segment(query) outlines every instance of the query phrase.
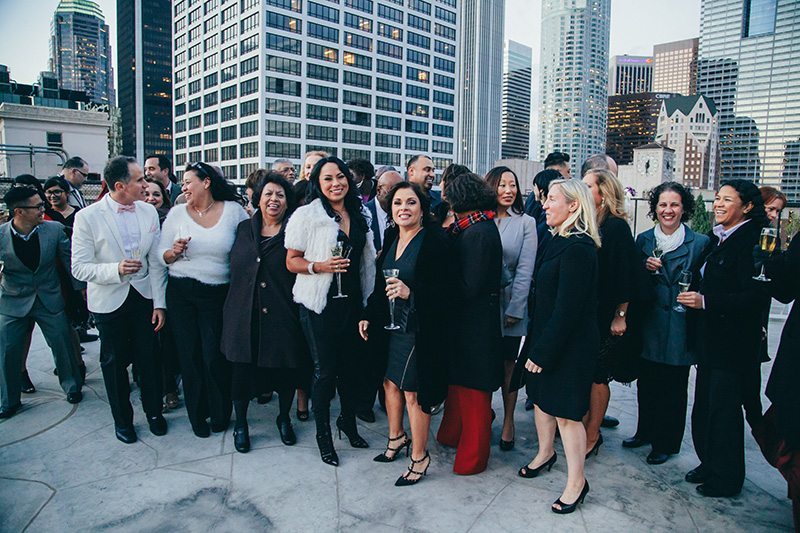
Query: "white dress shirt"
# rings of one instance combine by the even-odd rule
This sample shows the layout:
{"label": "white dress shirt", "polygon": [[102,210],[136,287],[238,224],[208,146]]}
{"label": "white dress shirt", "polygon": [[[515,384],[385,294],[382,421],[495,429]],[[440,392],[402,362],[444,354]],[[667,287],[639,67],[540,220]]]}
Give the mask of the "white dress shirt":
{"label": "white dress shirt", "polygon": [[[104,198],[108,203],[114,218],[121,237],[126,258],[136,259],[140,259],[140,247],[141,235],[139,227],[139,222],[136,213],[136,204],[134,203],[129,206],[124,206],[112,199],[111,194],[107,194]],[[131,206],[133,210],[128,210]]]}

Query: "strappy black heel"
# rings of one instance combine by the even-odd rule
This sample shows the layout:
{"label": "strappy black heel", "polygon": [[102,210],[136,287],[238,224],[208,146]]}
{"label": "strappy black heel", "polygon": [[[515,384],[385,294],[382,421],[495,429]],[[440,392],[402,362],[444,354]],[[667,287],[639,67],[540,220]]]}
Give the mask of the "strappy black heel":
{"label": "strappy black heel", "polygon": [[[416,460],[411,457],[411,464],[408,468],[407,473],[399,477],[395,483],[398,487],[415,485],[417,483],[426,475],[431,462],[429,453],[426,449],[425,455],[422,459]],[[423,471],[414,470],[414,465],[422,463],[427,459],[428,463]],[[409,479],[407,476],[412,474],[420,477],[413,479]]]}
{"label": "strappy black heel", "polygon": [[[375,457],[374,457],[373,461],[381,463],[389,463],[395,461],[404,447],[406,448],[406,457],[408,457],[410,450],[412,441],[407,437],[407,433],[406,432],[396,437],[388,439],[386,451]],[[395,448],[389,444],[400,439],[404,439],[399,446]],[[386,454],[389,452],[394,452],[391,457]]]}

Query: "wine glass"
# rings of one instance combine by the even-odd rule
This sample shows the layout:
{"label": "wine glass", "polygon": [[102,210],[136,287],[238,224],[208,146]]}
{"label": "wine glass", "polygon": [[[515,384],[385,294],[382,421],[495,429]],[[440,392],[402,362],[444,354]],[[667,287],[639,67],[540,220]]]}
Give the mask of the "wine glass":
{"label": "wine glass", "polygon": [[[687,270],[683,270],[680,274],[678,281],[679,291],[681,293],[687,292],[691,284],[692,278],[692,272]],[[683,313],[686,312],[686,308],[682,304],[678,304],[672,308],[677,312]]]}
{"label": "wine glass", "polygon": [[[662,248],[658,245],[656,245],[653,250],[652,255],[655,258],[660,260],[664,253]],[[661,274],[661,270],[660,268],[655,271],[654,270],[654,274]]]}
{"label": "wine glass", "polygon": [[[189,226],[185,224],[181,224],[178,229],[177,238],[183,240],[188,240],[191,236]],[[190,260],[188,253],[188,243],[187,246],[184,250],[182,254],[182,258],[186,260]]]}
{"label": "wine glass", "polygon": [[[384,327],[384,329],[392,331],[394,330],[398,330],[401,328],[395,324],[394,318],[395,302],[395,298],[389,298],[390,324]],[[399,269],[383,269],[383,275],[387,281],[392,278],[397,278],[400,273]]]}
{"label": "wine glass", "polygon": [[[331,252],[333,258],[346,258],[349,254],[349,250],[345,250],[345,244],[341,241],[337,241],[335,245],[332,247]],[[337,280],[337,294],[332,297],[336,299],[341,298],[346,298],[349,296],[342,293],[341,288],[341,273],[337,272],[336,276]]]}
{"label": "wine glass", "polygon": [[[760,242],[760,247],[762,251],[767,253],[770,255],[774,252],[777,242],[777,232],[775,228],[768,227],[761,229]],[[765,263],[762,262],[760,274],[752,278],[758,281],[767,282],[772,281],[765,276]]]}

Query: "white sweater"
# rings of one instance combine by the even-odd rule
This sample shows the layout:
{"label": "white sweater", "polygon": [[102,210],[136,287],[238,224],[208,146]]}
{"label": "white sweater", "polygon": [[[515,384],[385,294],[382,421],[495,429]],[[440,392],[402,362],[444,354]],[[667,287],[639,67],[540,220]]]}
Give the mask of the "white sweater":
{"label": "white sweater", "polygon": [[218,285],[230,283],[230,254],[235,238],[237,226],[242,221],[248,219],[246,212],[237,202],[225,201],[222,215],[217,223],[210,228],[205,228],[196,223],[189,215],[185,204],[175,206],[169,212],[161,230],[160,250],[159,257],[164,265],[163,253],[168,250],[179,236],[186,237],[186,231],[191,238],[187,248],[188,260],[181,257],[173,263],[167,266],[171,277],[190,278],[209,285]]}

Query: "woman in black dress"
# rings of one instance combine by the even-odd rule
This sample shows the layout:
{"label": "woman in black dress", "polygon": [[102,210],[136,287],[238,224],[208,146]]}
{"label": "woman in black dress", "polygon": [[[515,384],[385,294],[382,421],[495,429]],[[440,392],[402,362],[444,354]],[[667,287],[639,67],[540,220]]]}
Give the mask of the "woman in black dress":
{"label": "woman in black dress", "polygon": [[[359,331],[365,342],[370,332],[376,354],[388,354],[384,384],[389,431],[387,450],[373,459],[377,462],[393,462],[405,446],[411,449],[411,463],[406,474],[395,481],[397,486],[415,485],[426,472],[430,462],[427,446],[431,417],[431,409],[444,399],[447,389],[445,369],[447,346],[440,332],[442,317],[446,317],[448,301],[447,278],[441,267],[447,262],[449,244],[446,235],[435,223],[430,213],[430,200],[418,185],[402,181],[390,191],[388,198],[395,227],[387,228],[384,249],[378,261],[375,289],[369,299],[363,320],[359,324]],[[394,323],[400,328],[389,333],[387,342],[383,327],[390,319],[388,312],[390,298],[394,303]],[[404,403],[408,412],[411,428],[411,437],[404,431],[403,412]],[[387,279],[381,274],[396,268],[400,273]]]}
{"label": "woman in black dress", "polygon": [[599,347],[599,336],[597,326],[597,249],[600,244],[593,203],[588,188],[580,180],[557,180],[552,182],[544,208],[553,238],[538,259],[534,283],[534,302],[529,331],[514,377],[516,385],[521,387],[522,368],[528,371],[535,408],[535,419],[539,448],[536,456],[518,471],[519,477],[534,478],[557,461],[553,445],[557,428],[560,433],[567,462],[567,485],[551,508],[557,514],[572,513],[586,495],[590,487],[584,476],[586,434],[582,419],[589,406],[590,391]]}
{"label": "woman in black dress", "polygon": [[250,400],[267,391],[277,390],[279,399],[279,414],[276,421],[281,440],[286,445],[295,445],[296,439],[289,417],[295,390],[309,371],[310,362],[299,319],[299,307],[292,299],[291,289],[296,277],[286,269],[286,252],[284,241],[286,221],[294,210],[295,200],[291,186],[279,173],[267,174],[254,190],[251,199],[255,211],[253,218],[240,222],[231,254],[231,283],[224,309],[222,350],[228,360],[232,362],[232,396],[235,415],[234,444],[238,452],[246,453],[250,448],[249,430],[247,422],[247,411]]}

